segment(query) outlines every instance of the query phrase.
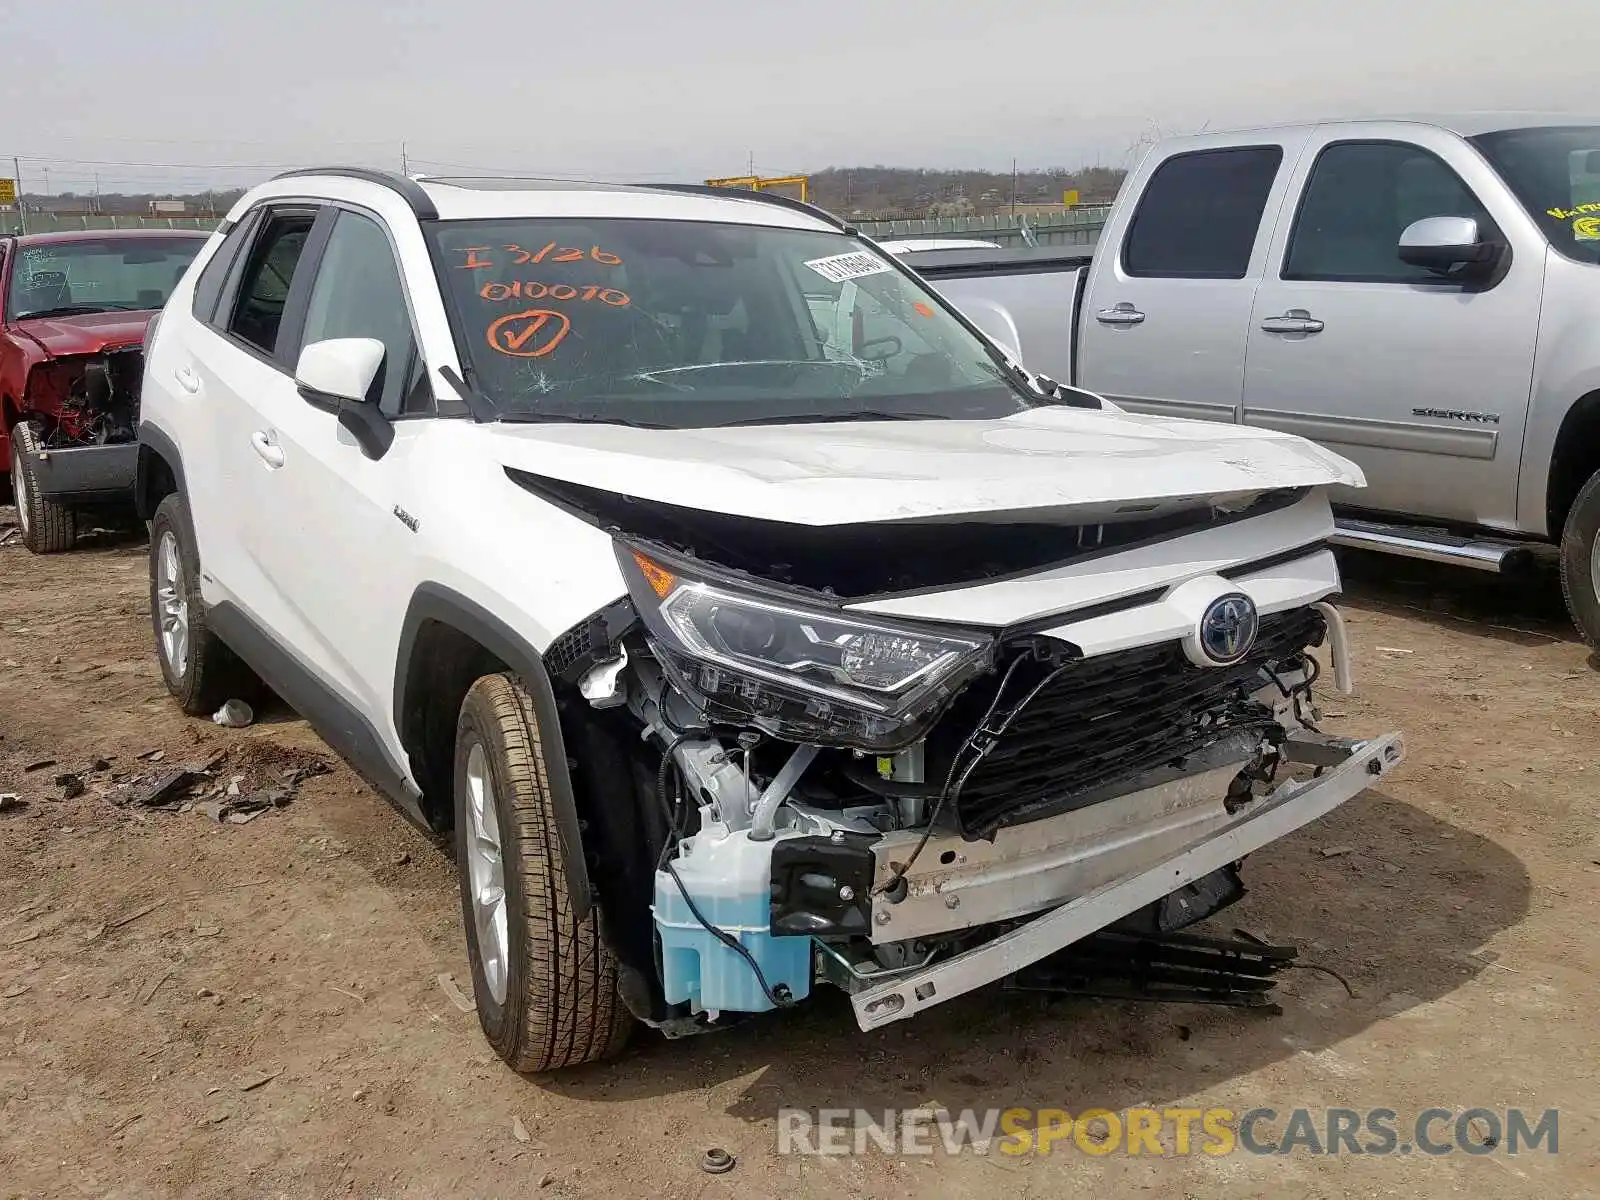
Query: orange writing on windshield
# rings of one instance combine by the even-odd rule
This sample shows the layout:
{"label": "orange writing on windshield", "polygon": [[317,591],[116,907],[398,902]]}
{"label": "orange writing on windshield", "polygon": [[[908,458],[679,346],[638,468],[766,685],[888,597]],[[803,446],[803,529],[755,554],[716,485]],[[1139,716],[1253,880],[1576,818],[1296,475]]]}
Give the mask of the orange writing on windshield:
{"label": "orange writing on windshield", "polygon": [[516,299],[541,300],[545,299],[590,301],[597,300],[613,307],[629,306],[630,299],[626,293],[616,289],[603,288],[599,285],[576,286],[568,284],[548,284],[531,281],[488,282],[479,289],[479,295],[484,301],[499,302]]}
{"label": "orange writing on windshield", "polygon": [[[623,261],[621,257],[596,245],[592,246],[586,251],[579,247],[562,246],[553,241],[533,251],[518,244],[507,244],[502,249],[509,257],[510,265],[519,266],[546,262],[559,263],[590,261],[610,266],[621,265]],[[478,257],[490,251],[488,247],[466,247],[468,261],[461,266],[467,269],[495,265],[491,259]]]}
{"label": "orange writing on windshield", "polygon": [[570,320],[563,314],[554,310],[536,309],[503,315],[489,325],[486,332],[488,344],[499,353],[517,357],[534,358],[545,356],[555,350],[570,330]]}

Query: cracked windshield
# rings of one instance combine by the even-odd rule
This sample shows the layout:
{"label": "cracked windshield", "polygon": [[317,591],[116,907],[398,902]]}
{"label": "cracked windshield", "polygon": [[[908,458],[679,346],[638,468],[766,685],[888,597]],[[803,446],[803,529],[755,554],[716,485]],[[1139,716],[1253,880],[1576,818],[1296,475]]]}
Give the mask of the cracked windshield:
{"label": "cracked windshield", "polygon": [[672,428],[810,420],[926,418],[981,419],[1013,414],[1031,404],[1000,359],[921,287],[860,241],[840,234],[739,225],[638,220],[521,220],[445,223],[434,234],[439,264],[473,380],[508,420],[588,420]]}

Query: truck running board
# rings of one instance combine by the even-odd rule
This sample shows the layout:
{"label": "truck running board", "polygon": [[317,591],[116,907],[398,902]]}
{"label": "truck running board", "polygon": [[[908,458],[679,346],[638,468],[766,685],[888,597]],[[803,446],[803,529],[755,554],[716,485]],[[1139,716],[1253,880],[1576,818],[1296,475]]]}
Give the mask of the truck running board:
{"label": "truck running board", "polygon": [[1100,932],[1028,967],[1005,983],[1006,990],[1109,999],[1204,1004],[1259,1009],[1277,1016],[1282,1010],[1272,996],[1277,972],[1296,965],[1297,949],[1242,938],[1228,939],[1179,934],[1155,937],[1108,932]]}
{"label": "truck running board", "polygon": [[1336,531],[1331,540],[1336,545],[1498,573],[1523,569],[1541,548],[1534,544],[1506,539],[1478,538],[1454,535],[1445,531],[1340,517],[1336,522]]}

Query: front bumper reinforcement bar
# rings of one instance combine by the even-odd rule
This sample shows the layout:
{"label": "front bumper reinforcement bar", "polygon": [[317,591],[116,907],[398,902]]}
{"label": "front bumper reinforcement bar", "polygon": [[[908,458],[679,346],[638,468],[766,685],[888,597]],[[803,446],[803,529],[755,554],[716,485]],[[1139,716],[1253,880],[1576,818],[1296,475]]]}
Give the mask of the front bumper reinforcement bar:
{"label": "front bumper reinforcement bar", "polygon": [[[1259,801],[1241,810],[1237,819],[1148,868],[1099,887],[958,956],[853,993],[852,1002],[860,1029],[868,1030],[908,1018],[925,1009],[1011,975],[1184,886],[1230,864],[1320,818],[1388,774],[1405,759],[1403,735],[1393,732],[1380,737],[1351,743],[1305,735],[1289,740],[1290,757],[1322,769],[1314,779],[1286,782]],[[1328,765],[1328,749],[1337,743],[1345,752],[1342,763]]]}

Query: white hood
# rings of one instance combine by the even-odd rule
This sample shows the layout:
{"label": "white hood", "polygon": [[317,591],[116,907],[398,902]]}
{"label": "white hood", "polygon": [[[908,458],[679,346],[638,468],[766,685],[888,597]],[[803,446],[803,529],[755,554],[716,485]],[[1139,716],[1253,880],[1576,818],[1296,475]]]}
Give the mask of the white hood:
{"label": "white hood", "polygon": [[1115,519],[1120,507],[1128,516],[1149,515],[1150,502],[1245,494],[1286,487],[1365,484],[1356,465],[1300,437],[1255,428],[1115,412],[1049,407],[988,421],[918,420],[663,430],[600,424],[498,424],[486,427],[505,466],[540,476],[678,506],[812,526],[895,521],[1010,520]]}

